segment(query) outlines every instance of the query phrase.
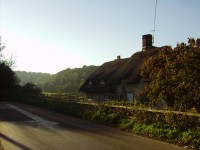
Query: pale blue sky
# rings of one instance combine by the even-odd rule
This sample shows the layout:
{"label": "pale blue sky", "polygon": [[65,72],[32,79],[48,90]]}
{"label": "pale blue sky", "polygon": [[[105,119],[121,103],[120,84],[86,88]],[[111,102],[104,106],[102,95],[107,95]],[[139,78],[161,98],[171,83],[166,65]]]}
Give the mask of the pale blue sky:
{"label": "pale blue sky", "polygon": [[[70,68],[81,67],[84,65],[100,65],[107,61],[114,60],[119,54],[123,58],[129,57],[136,52],[142,50],[142,35],[151,33],[153,26],[155,0],[0,0],[0,34],[7,46],[6,53],[14,53],[17,62],[15,70],[23,70],[27,71],[55,73],[69,67]],[[200,0],[158,0],[156,26],[155,41],[154,46],[170,45],[175,46],[177,42],[187,42],[188,37],[200,38],[200,21],[199,17],[200,11]]]}

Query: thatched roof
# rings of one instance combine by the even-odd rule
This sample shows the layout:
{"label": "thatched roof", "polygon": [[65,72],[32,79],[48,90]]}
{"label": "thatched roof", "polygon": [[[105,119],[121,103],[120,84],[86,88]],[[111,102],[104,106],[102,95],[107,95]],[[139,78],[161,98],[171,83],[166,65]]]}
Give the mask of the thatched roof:
{"label": "thatched roof", "polygon": [[[116,59],[116,60],[104,63],[104,64],[87,78],[85,83],[83,84],[79,90],[79,91],[90,92],[114,92],[117,85],[124,84],[132,84],[138,82],[140,78],[140,70],[144,60],[154,56],[158,54],[159,52],[163,47],[152,47],[152,48],[145,51],[141,51],[134,54],[129,58],[121,59]],[[99,84],[102,80],[105,84]]]}

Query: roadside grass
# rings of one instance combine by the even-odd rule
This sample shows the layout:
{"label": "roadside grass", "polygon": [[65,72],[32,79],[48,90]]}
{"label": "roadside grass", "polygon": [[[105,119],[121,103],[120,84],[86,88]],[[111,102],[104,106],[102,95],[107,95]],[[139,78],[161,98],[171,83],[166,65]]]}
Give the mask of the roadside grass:
{"label": "roadside grass", "polygon": [[79,102],[83,101],[83,96],[79,93],[56,93],[42,92],[40,95],[41,98],[45,99],[60,100],[71,101],[75,101]]}
{"label": "roadside grass", "polygon": [[[130,118],[130,113],[127,113],[128,110],[124,109],[114,108],[110,106],[102,105],[98,105],[99,108],[94,112],[93,113],[91,120],[101,124],[106,125],[112,126],[125,131],[131,132],[149,137],[155,139],[165,141],[176,144],[181,145],[188,145],[190,148],[195,149],[200,149],[200,131],[196,128],[199,123],[198,118],[185,115],[175,114],[171,114],[153,113],[155,112],[148,113],[144,111],[133,111],[131,116]],[[173,120],[168,121],[170,120],[168,119],[173,118]]]}
{"label": "roadside grass", "polygon": [[166,126],[167,127],[163,127],[158,124],[155,123],[148,125],[138,123],[135,121],[131,119],[123,119],[125,120],[121,120],[121,122],[118,127],[123,130],[146,136],[147,136],[154,139],[161,140],[176,144],[181,145],[188,145],[190,148],[195,149],[199,149],[200,147],[200,132],[196,130],[192,129],[189,129],[185,131],[182,131],[175,129],[170,128]]}
{"label": "roadside grass", "polygon": [[193,149],[200,149],[200,130],[196,128],[199,127],[199,117],[195,116],[189,116],[185,114],[166,113],[158,112],[153,112],[146,110],[139,110],[132,106],[132,109],[128,109],[125,107],[114,107],[111,105],[105,104],[101,104],[95,105],[83,103],[71,102],[63,100],[54,100],[40,99],[29,94],[25,95],[18,95],[13,97],[13,100],[29,104],[47,108],[55,111],[67,114],[72,116],[77,117],[82,119],[91,120],[97,123],[109,126],[114,127],[121,130],[126,131],[145,136],[159,140],[165,141],[176,144],[181,145],[186,145]]}

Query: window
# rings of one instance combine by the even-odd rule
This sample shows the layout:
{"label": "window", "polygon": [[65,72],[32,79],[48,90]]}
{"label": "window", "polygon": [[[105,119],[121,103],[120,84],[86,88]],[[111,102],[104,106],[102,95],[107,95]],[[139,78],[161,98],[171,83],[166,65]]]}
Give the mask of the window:
{"label": "window", "polygon": [[100,85],[105,85],[105,84],[104,80],[100,80]]}

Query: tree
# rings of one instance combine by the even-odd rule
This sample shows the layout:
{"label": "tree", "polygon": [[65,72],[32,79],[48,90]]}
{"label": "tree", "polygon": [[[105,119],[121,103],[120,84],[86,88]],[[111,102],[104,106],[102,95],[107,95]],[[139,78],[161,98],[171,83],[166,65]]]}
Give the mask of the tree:
{"label": "tree", "polygon": [[7,62],[3,60],[3,56],[2,52],[5,47],[6,46],[2,43],[1,38],[0,36],[0,91],[14,88],[17,84],[18,86],[19,81],[15,74],[15,73],[10,67],[9,65],[8,67],[8,63],[5,63]]}
{"label": "tree", "polygon": [[5,64],[11,68],[14,68],[15,64],[15,60],[14,60],[13,56],[8,57],[10,58],[5,58],[3,54],[3,50],[5,49],[5,45],[2,41],[1,35],[0,37],[0,62],[4,62]]}
{"label": "tree", "polygon": [[4,63],[0,62],[0,84],[1,82],[0,86],[0,90],[12,89],[13,88],[17,85],[18,85],[19,81],[17,77],[16,76],[14,71],[12,71],[12,69],[3,62]]}
{"label": "tree", "polygon": [[5,46],[2,41],[1,39],[1,35],[0,37],[0,62],[2,62],[3,56],[2,52],[5,48]]}
{"label": "tree", "polygon": [[43,83],[39,84],[37,85],[41,87],[42,87],[43,91],[49,92],[64,93],[78,92],[78,91],[80,87],[84,82],[89,75],[95,71],[98,67],[99,66],[84,66],[81,68],[76,68],[72,69],[68,68],[64,70],[57,73],[57,74],[50,76],[46,81],[45,79]]}
{"label": "tree", "polygon": [[26,84],[22,86],[22,88],[23,92],[27,94],[27,93],[31,94],[38,95],[42,92],[41,88],[40,88],[37,86],[31,83],[26,83]]}
{"label": "tree", "polygon": [[193,107],[200,111],[200,73],[199,75],[200,69],[199,65],[200,63],[200,48],[195,45],[195,40],[191,38],[188,40],[189,46],[183,43],[179,44],[173,49],[169,47],[164,48],[157,57],[148,60],[147,59],[142,68],[142,72],[141,73],[144,78],[152,78],[150,84],[146,86],[144,92],[143,90],[142,96],[146,97],[149,101],[151,105],[155,105],[158,101],[163,100],[167,101],[168,106],[175,108],[177,110],[187,110],[193,108]]}

